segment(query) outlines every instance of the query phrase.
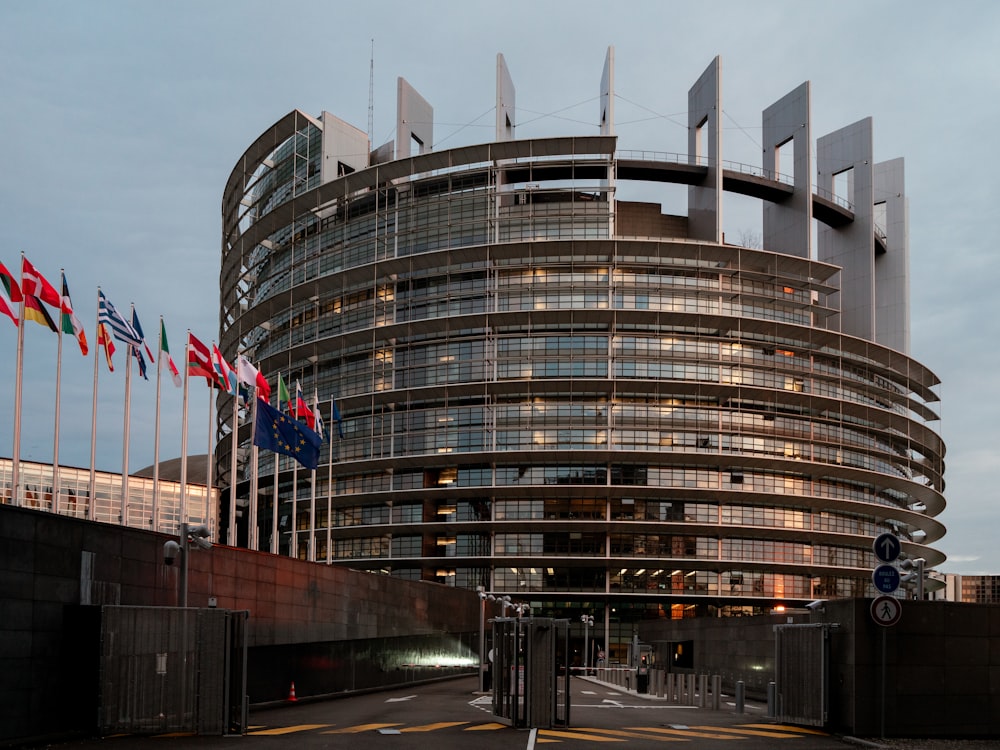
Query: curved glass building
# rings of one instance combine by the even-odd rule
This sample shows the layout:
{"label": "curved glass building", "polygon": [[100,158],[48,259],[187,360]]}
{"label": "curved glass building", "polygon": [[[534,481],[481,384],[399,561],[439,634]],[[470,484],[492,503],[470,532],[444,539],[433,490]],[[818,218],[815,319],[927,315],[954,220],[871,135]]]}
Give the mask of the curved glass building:
{"label": "curved glass building", "polygon": [[[944,446],[935,429],[938,378],[909,354],[908,236],[902,160],[875,162],[870,118],[812,141],[808,82],[763,111],[763,164],[750,166],[726,162],[722,153],[720,63],[715,59],[688,93],[689,154],[623,151],[614,132],[614,56],[609,49],[601,80],[600,117],[593,136],[515,139],[514,88],[502,56],[497,59],[497,128],[494,142],[434,151],[431,106],[400,78],[396,141],[373,150],[365,133],[324,112],[319,118],[293,110],[250,145],[231,174],[223,199],[221,342],[227,358],[243,353],[275,383],[279,374],[317,405],[331,434],[316,475],[263,452],[253,460],[249,422],[240,426],[234,463],[231,401],[221,396],[218,465],[223,478],[237,466],[237,507],[229,509],[243,545],[301,558],[512,596],[541,614],[595,613],[610,642],[630,639],[635,617],[739,613],[827,598],[872,595],[873,539],[882,532],[897,533],[907,554],[938,565],[945,557],[931,545],[943,536]],[[754,248],[731,243],[722,234],[721,205],[727,191],[760,199],[763,230]],[[680,185],[687,205],[666,213],[655,195],[665,184]],[[637,184],[654,202],[618,200],[625,184]]]}

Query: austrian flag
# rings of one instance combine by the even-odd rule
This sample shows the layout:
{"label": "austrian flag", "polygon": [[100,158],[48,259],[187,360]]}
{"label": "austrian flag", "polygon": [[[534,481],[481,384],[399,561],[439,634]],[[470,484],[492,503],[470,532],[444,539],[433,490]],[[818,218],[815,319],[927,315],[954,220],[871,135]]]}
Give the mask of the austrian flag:
{"label": "austrian flag", "polygon": [[216,377],[212,362],[212,356],[209,348],[189,332],[187,351],[187,370],[188,376],[198,376],[207,378],[211,387],[216,381]]}

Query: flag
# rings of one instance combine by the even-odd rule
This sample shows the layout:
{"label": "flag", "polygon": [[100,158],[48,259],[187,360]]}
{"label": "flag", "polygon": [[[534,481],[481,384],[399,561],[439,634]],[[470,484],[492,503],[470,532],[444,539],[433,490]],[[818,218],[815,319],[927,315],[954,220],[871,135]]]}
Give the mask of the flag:
{"label": "flag", "polygon": [[335,399],[331,399],[332,407],[332,416],[337,428],[338,435],[340,439],[344,439],[344,432],[340,413]]}
{"label": "flag", "polygon": [[151,363],[156,360],[146,340],[135,309],[133,307],[132,314],[132,326],[138,337],[141,341],[150,362]]}
{"label": "flag", "polygon": [[0,283],[0,313],[10,317],[16,328],[19,324],[19,311],[15,311],[15,304],[10,297],[5,284]]}
{"label": "flag", "polygon": [[215,369],[218,381],[223,389],[229,394],[236,396],[239,394],[238,382],[236,370],[230,365],[216,345],[213,343],[212,349],[214,370]]}
{"label": "flag", "polygon": [[303,398],[301,384],[297,379],[296,384],[296,393],[295,406],[293,414],[296,418],[306,423],[309,428],[315,431],[315,415],[308,407]]}
{"label": "flag", "polygon": [[182,379],[178,369],[170,354],[164,324],[161,317],[160,346],[160,355],[158,367],[161,371],[165,364],[169,372],[176,387],[182,387]]}
{"label": "flag", "polygon": [[21,290],[22,294],[38,297],[45,303],[54,307],[59,307],[61,303],[61,298],[58,292],[34,267],[22,254],[22,275]]}
{"label": "flag", "polygon": [[114,371],[112,356],[115,351],[115,347],[110,335],[104,324],[99,322],[98,325],[97,337],[98,347],[104,350],[107,365],[110,372]]}
{"label": "flag", "polygon": [[210,388],[216,381],[216,375],[212,363],[211,353],[207,346],[198,340],[194,335],[189,332],[187,351],[187,371],[189,376],[200,376],[208,379]]}
{"label": "flag", "polygon": [[136,346],[131,346],[130,350],[137,360],[139,373],[145,380],[148,380],[146,362],[144,357],[140,348]]}
{"label": "flag", "polygon": [[61,314],[61,328],[64,334],[73,335],[78,342],[82,355],[87,356],[89,349],[87,340],[83,326],[79,319],[74,312],[66,279],[64,272],[62,275],[62,297],[60,306]]}
{"label": "flag", "polygon": [[258,398],[262,399],[269,402],[271,388],[265,377],[243,355],[239,355],[237,363],[237,374],[239,381],[245,385],[256,386]]}
{"label": "flag", "polygon": [[254,428],[254,445],[294,458],[307,469],[314,470],[318,467],[319,457],[319,449],[323,439],[306,425],[279,411],[266,402],[261,400],[257,405],[257,413]]}
{"label": "flag", "polygon": [[98,321],[105,324],[107,331],[121,342],[134,346],[142,345],[142,340],[131,324],[119,314],[115,308],[99,289]]}
{"label": "flag", "polygon": [[1,261],[0,263],[0,282],[5,289],[8,297],[14,303],[20,303],[22,298],[21,291],[16,279]]}
{"label": "flag", "polygon": [[39,298],[29,294],[23,294],[24,314],[25,320],[32,320],[44,326],[57,333],[59,330],[51,316]]}
{"label": "flag", "polygon": [[291,401],[289,393],[280,372],[278,374],[278,409],[283,412],[291,410]]}
{"label": "flag", "polygon": [[326,431],[319,406],[318,395],[316,390],[314,388],[313,408],[313,412],[315,416],[315,431],[325,441],[329,441],[329,435]]}

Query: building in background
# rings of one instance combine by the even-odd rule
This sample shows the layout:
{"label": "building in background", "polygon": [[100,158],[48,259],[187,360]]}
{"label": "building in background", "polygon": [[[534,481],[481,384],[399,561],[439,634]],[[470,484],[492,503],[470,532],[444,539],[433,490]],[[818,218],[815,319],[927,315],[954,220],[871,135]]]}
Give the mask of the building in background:
{"label": "building in background", "polygon": [[[749,613],[827,598],[872,595],[873,539],[884,531],[899,535],[905,553],[940,565],[945,556],[931,545],[943,537],[944,444],[935,429],[938,378],[910,355],[907,208],[902,159],[876,162],[870,117],[812,140],[808,82],[769,106],[762,113],[763,162],[749,167],[724,160],[720,63],[716,58],[688,92],[688,154],[632,151],[652,144],[620,144],[615,134],[614,53],[609,49],[600,83],[594,135],[516,140],[515,88],[502,55],[497,57],[495,141],[434,151],[432,107],[403,78],[398,81],[396,141],[375,147],[365,132],[325,112],[315,118],[296,109],[266,129],[239,159],[225,187],[222,204],[221,347],[229,360],[243,354],[274,382],[297,383],[333,434],[315,474],[251,446],[250,411],[241,411],[234,458],[232,399],[220,395],[219,477],[228,484],[236,465],[237,500],[220,522],[238,525],[242,545],[303,559],[482,590],[528,602],[536,614],[592,614],[610,646],[630,641],[637,618]],[[762,216],[760,241],[735,244],[721,231],[724,195],[759,198]],[[650,196],[644,201],[619,199],[623,187]]]}
{"label": "building in background", "polygon": [[[153,466],[128,475],[128,481],[124,483],[122,474],[77,467],[63,466],[25,461],[20,461],[19,482],[23,495],[15,504],[12,497],[12,462],[10,458],[0,458],[0,504],[13,504],[32,509],[89,520],[170,534],[178,534],[182,520],[194,525],[207,524],[214,539],[217,527],[219,491],[206,492],[206,485],[190,481],[190,477],[207,477],[207,455],[189,457],[189,478],[183,487],[187,519],[181,519],[180,459],[161,462],[158,476],[154,478]],[[127,494],[127,502],[123,502],[123,485]]]}

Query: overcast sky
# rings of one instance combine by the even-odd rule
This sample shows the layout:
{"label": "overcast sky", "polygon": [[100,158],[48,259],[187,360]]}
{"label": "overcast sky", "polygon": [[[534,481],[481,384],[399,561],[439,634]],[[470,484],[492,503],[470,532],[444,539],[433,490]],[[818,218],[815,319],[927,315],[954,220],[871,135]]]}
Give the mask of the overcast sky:
{"label": "overcast sky", "polygon": [[[868,116],[874,117],[876,160],[904,157],[910,209],[912,355],[941,376],[941,421],[936,426],[948,443],[946,537],[936,545],[949,556],[944,573],[1000,572],[990,553],[1000,522],[996,491],[1000,400],[989,396],[1000,370],[1000,310],[995,289],[1000,273],[994,223],[1000,199],[996,132],[1000,124],[1000,2],[875,2],[557,2],[325,2],[221,1],[6,0],[0,4],[0,132],[6,155],[0,167],[0,260],[14,269],[22,252],[55,284],[63,267],[93,348],[97,286],[123,312],[134,303],[153,350],[161,314],[177,361],[188,329],[207,343],[217,338],[221,195],[226,179],[247,145],[292,108],[316,115],[325,110],[367,131],[370,66],[374,39],[373,146],[394,139],[396,77],[405,77],[434,107],[435,146],[443,149],[493,139],[496,55],[503,52],[517,89],[518,137],[597,133],[599,79],[608,47],[616,47],[616,118],[620,149],[686,152],[686,92],[717,54],[722,60],[724,158],[760,165],[760,111],[806,80],[812,81],[813,138]],[[52,461],[57,336],[27,323],[21,458]],[[60,464],[89,467],[93,365],[67,340],[63,356]],[[124,347],[120,346],[114,375],[102,370],[99,383],[97,468],[121,471],[124,391]],[[138,381],[133,368],[130,468],[152,464],[155,382]],[[0,404],[0,455],[12,455],[16,328],[0,318],[0,378],[10,386]],[[180,455],[181,390],[163,383],[161,459]],[[726,197],[724,230],[732,236],[759,229],[760,205]],[[203,453],[208,442],[207,391],[192,387],[189,452]]]}

